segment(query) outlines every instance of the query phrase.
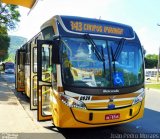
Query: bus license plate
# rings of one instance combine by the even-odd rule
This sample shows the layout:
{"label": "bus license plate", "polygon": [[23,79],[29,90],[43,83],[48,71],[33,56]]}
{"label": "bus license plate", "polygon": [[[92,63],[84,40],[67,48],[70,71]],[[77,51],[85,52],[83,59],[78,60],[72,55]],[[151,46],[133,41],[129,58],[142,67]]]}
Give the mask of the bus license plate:
{"label": "bus license plate", "polygon": [[105,115],[105,120],[110,120],[119,119],[120,118],[120,114],[118,113],[116,114],[111,114]]}

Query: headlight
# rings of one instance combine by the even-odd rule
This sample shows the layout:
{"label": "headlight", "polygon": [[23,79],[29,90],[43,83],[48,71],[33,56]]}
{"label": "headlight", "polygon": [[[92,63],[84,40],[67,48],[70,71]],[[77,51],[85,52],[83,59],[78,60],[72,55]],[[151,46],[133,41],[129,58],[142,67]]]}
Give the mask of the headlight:
{"label": "headlight", "polygon": [[85,104],[81,101],[75,99],[66,95],[62,94],[60,94],[60,98],[63,103],[69,107],[73,107],[82,109],[86,109],[86,108]]}
{"label": "headlight", "polygon": [[140,95],[135,98],[132,104],[132,105],[137,104],[137,103],[142,101],[145,95],[145,93],[144,89],[141,89],[136,92],[141,92]]}

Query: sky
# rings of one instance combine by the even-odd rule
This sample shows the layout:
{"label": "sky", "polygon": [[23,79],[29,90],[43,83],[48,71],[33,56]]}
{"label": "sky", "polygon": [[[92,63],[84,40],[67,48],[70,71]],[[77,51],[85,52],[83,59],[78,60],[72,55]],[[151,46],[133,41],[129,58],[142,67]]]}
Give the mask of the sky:
{"label": "sky", "polygon": [[85,17],[101,19],[126,24],[132,26],[139,38],[146,51],[147,54],[157,54],[160,46],[160,26],[156,25],[160,23],[160,0],[39,0],[38,4],[34,7],[29,14],[29,9],[22,7],[19,8],[21,16],[21,21],[18,25],[17,29],[9,32],[9,35],[13,35],[20,36],[30,39],[37,34],[40,30],[40,26],[46,21],[55,15],[68,15]]}

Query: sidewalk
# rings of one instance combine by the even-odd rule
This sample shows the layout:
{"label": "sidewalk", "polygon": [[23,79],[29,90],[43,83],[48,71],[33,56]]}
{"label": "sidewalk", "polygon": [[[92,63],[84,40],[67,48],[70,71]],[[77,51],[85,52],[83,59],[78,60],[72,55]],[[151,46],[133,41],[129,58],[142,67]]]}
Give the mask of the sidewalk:
{"label": "sidewalk", "polygon": [[39,124],[34,122],[34,120],[29,117],[26,112],[23,108],[21,104],[19,102],[17,98],[12,91],[11,91],[6,82],[2,77],[0,74],[0,133],[8,133],[6,132],[13,133],[46,133],[49,131]]}

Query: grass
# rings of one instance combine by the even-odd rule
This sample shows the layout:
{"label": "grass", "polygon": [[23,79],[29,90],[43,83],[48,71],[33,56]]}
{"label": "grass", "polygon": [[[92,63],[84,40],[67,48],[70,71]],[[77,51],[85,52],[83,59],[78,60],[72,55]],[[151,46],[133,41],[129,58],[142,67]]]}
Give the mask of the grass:
{"label": "grass", "polygon": [[146,88],[159,89],[160,91],[160,83],[156,84],[145,84],[145,88]]}

